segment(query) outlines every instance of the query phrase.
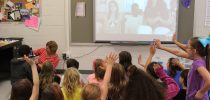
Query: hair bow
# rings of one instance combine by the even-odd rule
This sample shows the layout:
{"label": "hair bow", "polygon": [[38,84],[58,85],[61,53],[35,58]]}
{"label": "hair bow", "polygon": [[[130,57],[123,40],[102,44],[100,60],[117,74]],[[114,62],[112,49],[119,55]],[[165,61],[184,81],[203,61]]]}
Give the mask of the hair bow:
{"label": "hair bow", "polygon": [[206,37],[204,38],[199,38],[200,43],[204,46],[202,47],[206,47],[209,43],[210,45],[210,37]]}

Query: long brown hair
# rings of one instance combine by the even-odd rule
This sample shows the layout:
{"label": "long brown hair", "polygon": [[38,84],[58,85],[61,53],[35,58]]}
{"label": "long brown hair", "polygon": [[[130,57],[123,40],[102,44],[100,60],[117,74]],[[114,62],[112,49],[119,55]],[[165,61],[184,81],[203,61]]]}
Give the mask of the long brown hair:
{"label": "long brown hair", "polygon": [[40,88],[43,89],[44,89],[50,85],[53,81],[53,66],[51,62],[48,61],[44,63],[41,69],[41,71],[39,75],[40,81]]}
{"label": "long brown hair", "polygon": [[168,64],[169,76],[171,76],[173,79],[176,75],[177,71],[181,70],[179,66],[172,61],[176,59],[177,58],[172,58],[174,57],[170,58],[169,57]]}
{"label": "long brown hair", "polygon": [[94,61],[93,68],[94,66],[95,76],[97,80],[103,80],[105,73],[105,69],[103,65],[103,60],[101,59],[97,59]]}
{"label": "long brown hair", "polygon": [[31,96],[32,92],[32,87],[33,87],[31,82],[27,79],[23,79],[19,80],[12,84],[12,87],[10,100],[29,100]]}
{"label": "long brown hair", "polygon": [[197,52],[199,56],[204,57],[206,57],[206,67],[209,72],[210,72],[210,58],[209,60],[210,56],[210,48],[209,44],[205,47],[200,43],[202,42],[200,42],[198,37],[194,37],[190,40],[190,44],[195,50],[196,48],[196,52]]}
{"label": "long brown hair", "polygon": [[130,65],[128,69],[129,77],[129,81],[126,88],[126,93],[124,93],[124,100],[165,100],[165,91],[163,87],[153,78],[146,73],[142,70],[138,68],[134,65]]}
{"label": "long brown hair", "polygon": [[125,51],[121,51],[119,54],[119,62],[124,68],[127,73],[127,69],[131,64],[132,66],[132,57],[130,53],[131,52]]}
{"label": "long brown hair", "polygon": [[111,75],[110,84],[108,95],[109,96],[111,100],[122,100],[123,93],[127,84],[127,81],[125,75],[126,77],[125,71],[122,65],[118,63],[115,63],[113,66]]}
{"label": "long brown hair", "polygon": [[207,50],[206,63],[208,71],[210,72],[210,47],[209,43],[206,49],[207,49]]}

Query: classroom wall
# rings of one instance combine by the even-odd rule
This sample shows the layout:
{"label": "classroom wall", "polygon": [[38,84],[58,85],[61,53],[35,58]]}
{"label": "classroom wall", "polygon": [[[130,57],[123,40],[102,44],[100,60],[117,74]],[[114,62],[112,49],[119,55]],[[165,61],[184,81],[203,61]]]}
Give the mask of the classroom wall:
{"label": "classroom wall", "polygon": [[[133,63],[137,65],[137,58],[140,52],[142,56],[144,62],[149,52],[149,46],[143,46],[145,45],[137,46],[124,46],[105,44],[96,44],[92,43],[88,44],[72,44],[68,46],[69,41],[72,41],[68,38],[71,33],[71,31],[69,35],[68,29],[71,30],[71,29],[66,22],[68,23],[68,17],[66,17],[70,10],[65,10],[69,8],[70,8],[70,4],[67,4],[65,0],[52,0],[42,0],[42,23],[39,32],[34,31],[25,27],[23,24],[17,23],[0,23],[0,37],[24,37],[24,39],[23,43],[29,44],[30,45],[35,49],[40,47],[44,47],[46,42],[49,40],[54,40],[58,43],[59,47],[59,51],[58,52],[60,57],[62,52],[66,52],[70,54],[70,57],[77,57],[76,59],[79,60],[80,64],[80,69],[84,69],[88,70],[91,69],[93,59],[100,57],[105,57],[106,54],[110,52],[116,52],[118,53],[123,50],[126,50],[131,52],[133,57]],[[210,28],[204,26],[205,10],[205,1],[207,0],[194,0],[196,1],[195,6],[195,12],[194,35],[205,35],[205,34],[210,32]],[[169,57],[174,56],[163,51],[161,51],[157,50],[158,54],[154,56],[154,60],[157,60],[159,56],[160,58],[161,56],[161,60],[166,61]],[[63,62],[61,61],[59,65],[58,69],[62,69],[63,67]],[[168,46],[172,47],[176,46],[170,45]],[[166,63],[165,61],[164,64]]]}
{"label": "classroom wall", "polygon": [[209,33],[210,35],[210,27],[205,26],[205,17],[206,13],[205,15],[206,11],[206,1],[208,0],[195,0],[195,6],[194,21],[194,36],[208,36]]}
{"label": "classroom wall", "polygon": [[42,47],[45,47],[46,42],[50,40],[54,40],[58,43],[59,47],[59,48],[58,52],[60,57],[61,53],[67,50],[67,45],[68,41],[66,37],[68,37],[65,35],[67,35],[65,22],[65,0],[41,0],[42,4],[41,13],[42,11],[41,20],[41,25],[39,31],[35,31],[25,27],[23,23],[0,23],[0,37],[22,37],[24,38],[23,43],[32,46],[34,50],[35,49]]}
{"label": "classroom wall", "polygon": [[[138,65],[138,57],[141,53],[143,62],[145,62],[146,59],[149,53],[149,46],[140,45],[138,46],[122,46],[118,45],[100,44],[97,45],[93,44],[72,44],[74,45],[70,46],[70,56],[76,58],[80,63],[80,69],[89,70],[92,68],[92,63],[94,59],[101,58],[105,58],[105,56],[111,52],[114,52],[118,54],[121,51],[129,51],[131,54],[133,58],[132,62],[134,63],[132,64]],[[168,61],[166,60],[170,57],[174,57],[174,55],[172,55],[163,51],[157,50],[157,52],[153,60],[157,61],[159,60],[164,61]],[[167,45],[170,47],[175,47],[172,45]],[[166,62],[164,62],[163,66],[164,65],[166,65]],[[160,59],[157,58],[159,57]]]}

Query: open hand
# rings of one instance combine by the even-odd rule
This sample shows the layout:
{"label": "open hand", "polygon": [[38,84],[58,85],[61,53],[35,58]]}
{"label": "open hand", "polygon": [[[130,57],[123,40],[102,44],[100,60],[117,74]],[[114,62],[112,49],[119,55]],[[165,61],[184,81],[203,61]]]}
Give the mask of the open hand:
{"label": "open hand", "polygon": [[177,39],[177,35],[178,34],[174,33],[172,39],[172,40],[174,43]]}
{"label": "open hand", "polygon": [[110,53],[110,54],[106,56],[105,60],[105,64],[106,66],[111,65],[112,66],[118,58],[117,54],[113,53]]}
{"label": "open hand", "polygon": [[155,39],[154,42],[155,47],[160,49],[162,46],[161,41],[159,39]]}
{"label": "open hand", "polygon": [[139,54],[138,59],[138,64],[141,65],[142,63],[142,58],[141,54]]}
{"label": "open hand", "polygon": [[153,55],[154,55],[156,51],[155,44],[151,44],[150,49],[150,54]]}

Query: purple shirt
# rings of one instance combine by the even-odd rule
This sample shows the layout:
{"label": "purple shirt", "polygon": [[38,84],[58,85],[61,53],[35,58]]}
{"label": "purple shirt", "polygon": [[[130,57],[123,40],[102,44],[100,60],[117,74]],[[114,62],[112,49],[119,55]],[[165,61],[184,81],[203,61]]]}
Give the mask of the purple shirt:
{"label": "purple shirt", "polygon": [[[206,66],[205,59],[201,59],[201,58],[199,59],[195,59],[192,64],[191,68],[188,75],[187,86],[187,93],[186,100],[194,100],[195,98],[195,96],[198,90],[202,88],[204,85],[204,81],[202,77],[203,76],[200,76],[197,70],[199,67],[203,67],[206,68]],[[207,92],[206,92],[203,97],[202,100],[209,100]]]}

